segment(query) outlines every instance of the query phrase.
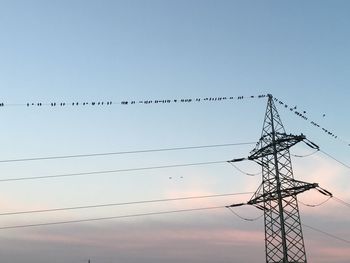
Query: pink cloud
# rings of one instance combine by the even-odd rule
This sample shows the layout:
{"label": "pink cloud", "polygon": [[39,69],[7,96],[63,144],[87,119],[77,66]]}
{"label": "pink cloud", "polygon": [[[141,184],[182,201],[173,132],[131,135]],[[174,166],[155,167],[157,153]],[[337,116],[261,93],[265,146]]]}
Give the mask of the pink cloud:
{"label": "pink cloud", "polygon": [[307,256],[315,262],[323,263],[336,262],[348,262],[350,257],[350,251],[348,247],[343,247],[341,243],[338,243],[338,241],[332,242],[327,242],[327,240],[323,241],[320,239],[314,239],[307,242],[307,251],[309,256]]}
{"label": "pink cloud", "polygon": [[83,245],[109,247],[111,249],[129,249],[141,247],[155,247],[182,242],[189,243],[213,244],[217,245],[234,246],[250,245],[254,244],[259,245],[263,244],[264,235],[262,231],[250,230],[243,230],[227,227],[213,227],[209,225],[207,227],[189,226],[175,226],[171,224],[162,224],[158,226],[156,224],[152,224],[147,227],[147,223],[143,222],[142,225],[136,223],[136,225],[126,223],[127,227],[122,223],[119,225],[108,225],[108,227],[96,227],[92,224],[78,227],[70,226],[60,231],[48,228],[42,229],[28,229],[21,233],[21,235],[16,237],[21,240],[39,242],[78,245]]}

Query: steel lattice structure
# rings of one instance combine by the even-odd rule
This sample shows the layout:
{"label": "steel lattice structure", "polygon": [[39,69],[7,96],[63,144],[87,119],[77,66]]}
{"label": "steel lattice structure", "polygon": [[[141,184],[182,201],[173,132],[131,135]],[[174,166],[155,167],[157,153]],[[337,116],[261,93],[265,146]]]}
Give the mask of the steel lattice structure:
{"label": "steel lattice structure", "polygon": [[[233,159],[231,162],[241,161],[246,159],[255,161],[262,166],[262,183],[250,200],[246,204],[253,205],[264,211],[265,235],[266,263],[306,263],[307,261],[300,218],[297,198],[297,194],[313,188],[319,188],[317,183],[312,184],[295,180],[293,174],[289,148],[302,141],[306,143],[317,150],[318,146],[306,140],[306,138],[303,134],[297,135],[286,134],[281,120],[273,101],[272,95],[268,95],[268,100],[261,138],[248,158]],[[244,204],[234,204],[228,207],[240,206]],[[331,195],[328,191],[322,193]]]}

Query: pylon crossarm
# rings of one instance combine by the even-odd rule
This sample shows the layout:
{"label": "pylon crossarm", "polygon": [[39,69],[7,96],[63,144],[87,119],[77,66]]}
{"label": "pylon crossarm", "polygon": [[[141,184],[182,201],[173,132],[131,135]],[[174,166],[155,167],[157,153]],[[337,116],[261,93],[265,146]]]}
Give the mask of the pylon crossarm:
{"label": "pylon crossarm", "polygon": [[[248,160],[254,160],[258,159],[274,154],[275,151],[279,152],[290,148],[299,142],[307,138],[303,134],[299,135],[294,135],[280,134],[281,137],[276,139],[275,141],[268,144],[258,149],[254,149],[251,153],[251,154],[248,158]],[[266,140],[262,137],[259,141],[263,142]]]}
{"label": "pylon crossarm", "polygon": [[238,203],[236,204],[232,204],[225,207],[227,208],[236,207],[240,206],[247,205],[247,203]]}
{"label": "pylon crossarm", "polygon": [[[316,183],[307,183],[300,181],[296,180],[292,180],[294,184],[299,184],[299,186],[291,187],[292,188],[283,189],[281,192],[281,197],[284,198],[291,196],[295,196],[299,194],[312,189],[316,189],[317,190],[321,193],[328,196],[332,197],[332,193],[322,188]],[[249,201],[245,203],[237,203],[226,206],[228,208],[233,207],[237,207],[245,205],[253,205],[258,208],[264,211],[264,207],[258,204],[268,201],[278,200],[278,192],[276,191],[258,195],[261,189],[261,186]]]}
{"label": "pylon crossarm", "polygon": [[249,160],[246,158],[237,158],[227,161],[229,163],[238,162],[246,160]]}
{"label": "pylon crossarm", "polygon": [[[317,183],[304,183],[304,185],[298,186],[293,187],[281,190],[280,193],[282,198],[285,198],[291,196],[295,196],[301,193],[311,189],[319,187]],[[265,193],[250,200],[249,200],[247,204],[252,205],[254,205],[268,201],[277,200],[279,197],[279,193],[278,191],[275,191],[271,192]]]}
{"label": "pylon crossarm", "polygon": [[306,138],[303,142],[311,148],[317,150],[319,150],[319,146],[311,141],[307,139]]}

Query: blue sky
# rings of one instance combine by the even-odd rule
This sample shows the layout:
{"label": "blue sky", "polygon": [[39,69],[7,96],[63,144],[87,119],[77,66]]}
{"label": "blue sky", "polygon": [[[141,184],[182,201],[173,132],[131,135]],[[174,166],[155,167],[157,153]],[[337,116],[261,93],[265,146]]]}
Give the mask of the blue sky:
{"label": "blue sky", "polygon": [[[303,133],[327,152],[349,164],[348,105],[349,98],[350,22],[348,1],[92,1],[34,1],[0,1],[0,71],[1,103],[12,104],[35,102],[111,101],[229,96],[250,96],[270,93],[281,100],[306,111],[310,118],[335,132],[341,139],[336,140],[284,108],[278,107],[287,132],[298,134]],[[2,122],[1,159],[48,156],[257,141],[261,134],[266,98],[216,103],[200,103],[157,105],[114,105],[101,107],[38,107],[12,106],[0,108]],[[264,252],[262,220],[252,223],[242,222],[226,211],[220,210],[83,224],[1,231],[3,262],[82,262],[90,257],[95,262],[179,262],[261,262]],[[222,193],[254,191],[262,179],[245,177],[228,165],[219,165],[61,179],[15,182],[4,182],[0,204],[4,212],[22,210]],[[221,160],[247,156],[253,145],[238,147],[159,153],[1,164],[2,178],[42,175]],[[228,204],[248,199],[249,195],[210,200],[81,211],[77,212],[1,217],[1,226],[65,220]],[[307,158],[292,158],[296,179],[319,183],[344,200],[349,200],[349,169],[319,153]],[[312,209],[301,206],[303,222],[350,240],[349,211],[336,202],[330,201],[323,206]],[[318,263],[346,263],[349,257],[347,246],[305,228],[305,239],[309,260]],[[307,193],[299,199],[312,204],[325,199],[315,193]],[[259,171],[255,163],[242,163],[240,167],[249,172]],[[260,214],[253,208],[243,208],[237,212],[253,217]],[[299,144],[293,151],[296,155],[309,153],[311,149]],[[253,247],[257,252],[249,253]]]}

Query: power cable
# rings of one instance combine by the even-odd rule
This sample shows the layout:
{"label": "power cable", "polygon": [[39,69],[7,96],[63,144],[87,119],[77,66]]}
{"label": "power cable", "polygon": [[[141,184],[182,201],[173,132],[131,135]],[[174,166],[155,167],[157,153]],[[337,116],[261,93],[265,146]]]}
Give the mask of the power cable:
{"label": "power cable", "polygon": [[279,104],[285,109],[292,113],[293,113],[304,120],[309,122],[312,126],[319,129],[327,135],[344,143],[348,146],[350,146],[350,142],[345,140],[342,138],[341,138],[332,131],[330,129],[323,127],[318,123],[314,121],[309,119],[309,117],[307,117],[307,112],[304,110],[298,110],[298,107],[296,106],[292,106],[287,104],[275,97],[274,96],[274,101]]}
{"label": "power cable", "polygon": [[229,161],[227,162],[230,164],[237,170],[243,174],[250,176],[253,176],[251,177],[256,176],[262,174],[262,172],[254,173],[248,173],[242,170],[231,162]]}
{"label": "power cable", "polygon": [[[346,243],[350,244],[350,241],[324,231],[314,227],[304,224],[302,224],[303,226],[311,229],[315,231],[323,234],[327,236],[338,240]],[[239,218],[246,221],[255,221],[262,217],[264,214],[261,215],[255,218],[246,218],[241,216],[230,208],[232,207],[225,207],[228,208],[230,212]],[[350,208],[350,204],[349,204],[345,202],[345,204],[349,205]],[[328,201],[330,198],[327,199],[327,200]]]}
{"label": "power cable", "polygon": [[26,177],[8,178],[0,179],[0,182],[21,181],[26,180],[51,179],[56,178],[73,177],[78,176],[95,175],[100,174],[106,174],[117,173],[126,172],[137,171],[154,170],[158,169],[175,168],[182,167],[199,166],[203,165],[222,164],[228,162],[226,161],[209,161],[207,162],[190,163],[182,164],[167,165],[161,166],[142,167],[136,168],[119,169],[113,170],[95,171],[87,172],[73,173],[69,173],[53,175],[48,175],[38,176]]}
{"label": "power cable", "polygon": [[213,207],[196,208],[188,209],[174,210],[159,212],[142,213],[117,216],[105,217],[93,218],[74,220],[60,221],[45,223],[31,224],[17,225],[0,227],[0,230],[13,229],[23,228],[34,227],[38,227],[49,226],[66,224],[79,223],[97,221],[128,218],[137,217],[147,216],[158,215],[169,214],[185,212],[195,211],[210,210],[222,208],[226,208],[223,206],[215,206]]}
{"label": "power cable", "polygon": [[300,203],[305,206],[310,207],[317,207],[322,205],[329,201],[333,196],[329,196],[327,199],[317,204],[307,204],[299,200],[297,201]]}
{"label": "power cable", "polygon": [[[105,217],[93,218],[74,220],[60,221],[44,223],[31,224],[17,225],[0,227],[0,230],[18,229],[22,228],[39,227],[59,225],[68,224],[88,222],[108,220],[116,219],[120,219],[147,216],[160,215],[177,213],[186,212],[197,211],[210,210],[226,208],[225,206],[214,206],[212,207],[196,208],[188,209],[174,210],[159,212],[142,213],[117,216]],[[301,224],[310,229],[323,234],[327,236],[349,244],[350,241],[324,231],[314,227],[305,224]]]}
{"label": "power cable", "polygon": [[345,243],[350,244],[350,241],[329,233],[314,227],[304,224],[302,224],[303,226],[308,228],[312,230],[323,234],[334,239],[341,241]]}
{"label": "power cable", "polygon": [[350,165],[347,164],[339,160],[328,153],[324,152],[326,151],[320,150],[321,152],[330,158],[334,160],[340,164],[344,166],[345,166],[345,167],[350,169]]}
{"label": "power cable", "polygon": [[350,207],[350,203],[347,202],[339,198],[335,197],[333,197],[334,200],[348,207],[349,209]]}
{"label": "power cable", "polygon": [[302,158],[311,156],[315,154],[320,150],[318,149],[313,152],[305,155],[302,155],[290,154],[295,157]]}
{"label": "power cable", "polygon": [[63,102],[65,101],[57,102],[38,102],[16,103],[8,103],[0,102],[0,107],[11,106],[41,107],[45,106],[54,107],[66,107],[71,106],[75,107],[80,106],[94,106],[92,107],[100,106],[123,105],[136,105],[143,104],[141,105],[162,104],[169,104],[190,103],[221,102],[237,100],[253,99],[258,98],[264,98],[268,95],[252,95],[250,96],[240,96],[204,97],[186,98],[160,99],[153,99],[133,100],[129,100],[115,101],[111,99],[100,101],[102,100],[92,101],[85,101]]}
{"label": "power cable", "polygon": [[147,153],[156,152],[173,151],[184,150],[197,149],[208,148],[225,147],[245,145],[251,145],[257,143],[255,142],[242,142],[240,143],[215,144],[209,145],[190,146],[184,147],[175,147],[169,148],[151,149],[142,150],[124,151],[115,152],[97,153],[85,154],[69,155],[55,156],[41,157],[25,158],[0,160],[0,163],[21,162],[30,161],[48,160],[61,159],[78,158],[91,157],[102,156],[117,155],[130,154]]}
{"label": "power cable", "polygon": [[255,218],[249,218],[243,217],[234,211],[233,210],[231,207],[227,207],[231,213],[238,217],[239,218],[246,221],[251,221],[249,222],[255,221],[259,219],[265,215],[263,214],[262,214],[259,216]]}
{"label": "power cable", "polygon": [[83,209],[98,208],[116,206],[133,205],[137,204],[156,203],[163,202],[178,201],[198,199],[211,198],[240,195],[244,195],[254,193],[252,192],[243,192],[239,193],[235,193],[221,194],[209,195],[195,196],[175,198],[160,199],[148,200],[135,201],[119,203],[98,204],[92,205],[80,206],[66,207],[35,210],[20,211],[12,212],[0,213],[0,217],[1,216],[17,215],[24,214],[43,213],[48,212],[67,211],[70,210],[78,210]]}
{"label": "power cable", "polygon": [[[306,206],[313,207],[321,206],[322,205],[329,201],[331,199],[332,199],[348,207],[349,209],[350,207],[350,203],[343,200],[331,194],[332,195],[328,195],[327,194],[328,198],[320,203],[316,204],[306,204],[299,200],[297,201],[300,203]],[[320,191],[322,194],[322,190],[324,191],[324,189],[322,189],[321,192],[319,188],[318,191]]]}

